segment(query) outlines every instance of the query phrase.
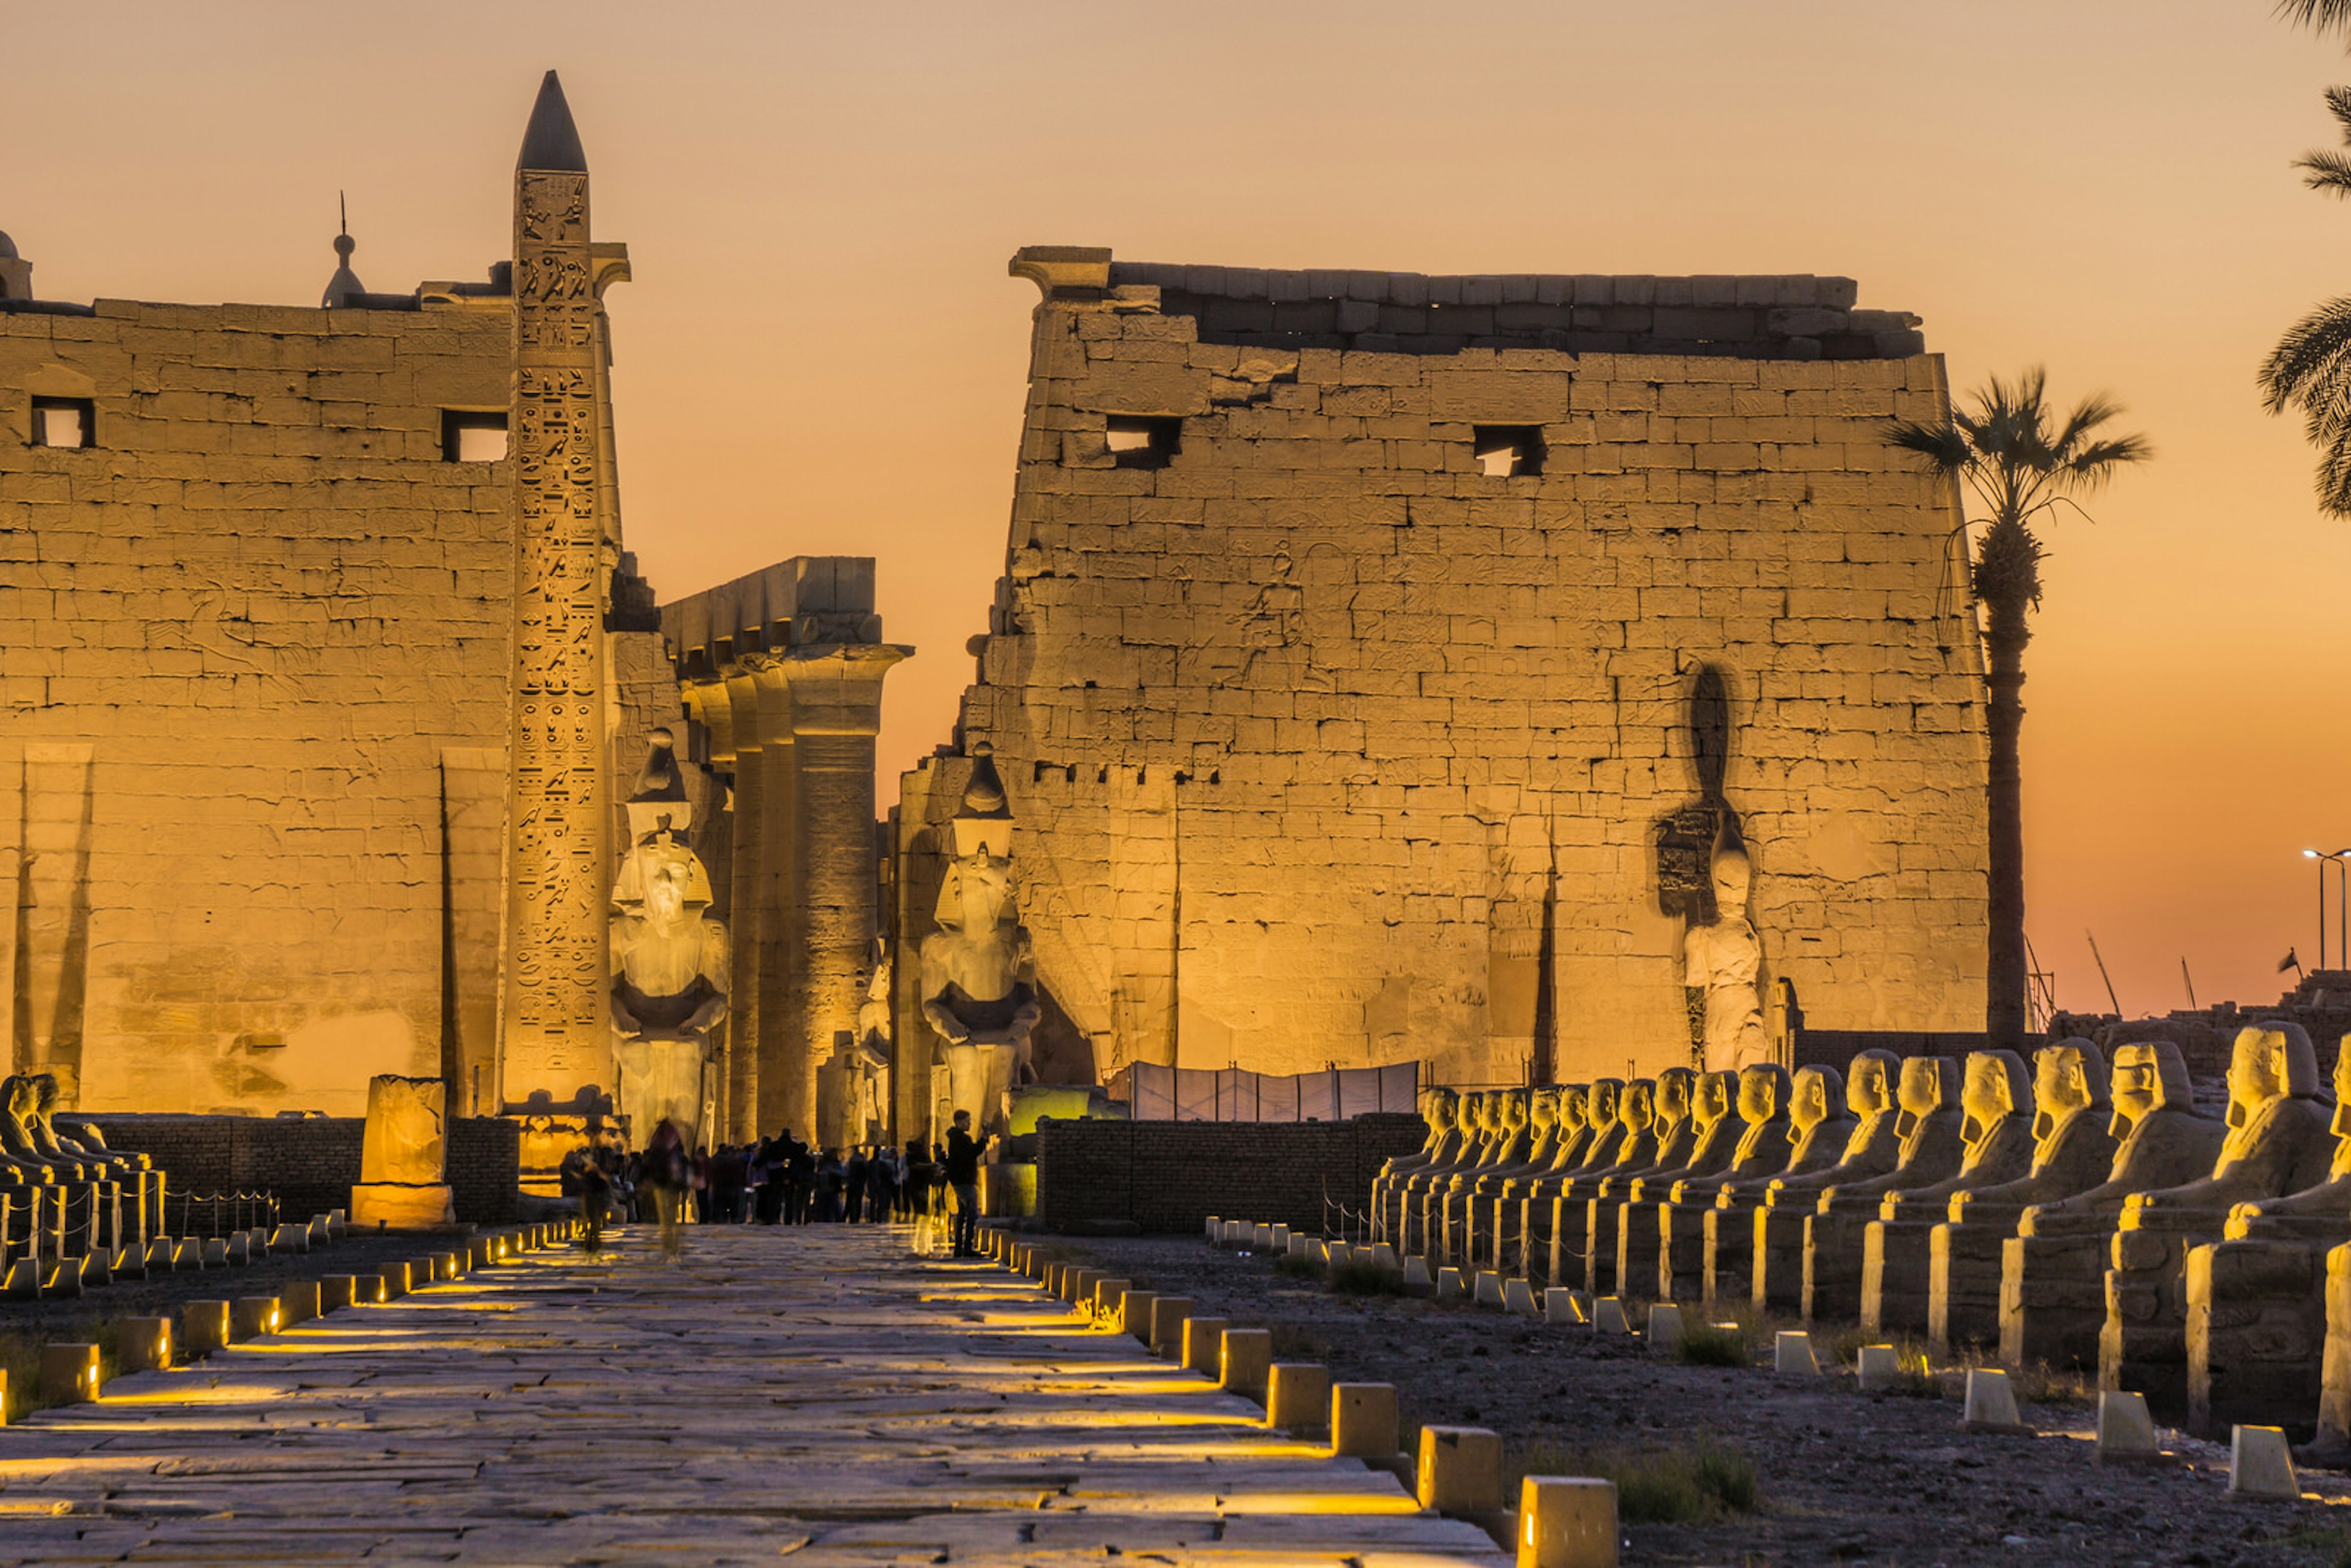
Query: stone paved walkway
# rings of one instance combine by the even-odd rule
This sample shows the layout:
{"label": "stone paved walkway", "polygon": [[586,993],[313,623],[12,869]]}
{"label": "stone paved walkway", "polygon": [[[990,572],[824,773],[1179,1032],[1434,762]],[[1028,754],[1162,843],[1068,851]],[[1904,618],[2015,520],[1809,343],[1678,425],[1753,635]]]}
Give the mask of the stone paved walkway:
{"label": "stone paved walkway", "polygon": [[349,1310],[173,1372],[120,1378],[100,1404],[47,1411],[0,1433],[0,1563],[73,1562],[595,1563],[1058,1563],[1081,1560],[1415,1567],[1506,1562],[1473,1526],[1420,1516],[1392,1477],[1267,1434],[1257,1407],[1146,1355],[1126,1336],[1097,1332],[1000,1268],[912,1258],[896,1229],[831,1228],[694,1231],[684,1267],[662,1267],[643,1231],[625,1234],[603,1260],[549,1251],[382,1306]]}

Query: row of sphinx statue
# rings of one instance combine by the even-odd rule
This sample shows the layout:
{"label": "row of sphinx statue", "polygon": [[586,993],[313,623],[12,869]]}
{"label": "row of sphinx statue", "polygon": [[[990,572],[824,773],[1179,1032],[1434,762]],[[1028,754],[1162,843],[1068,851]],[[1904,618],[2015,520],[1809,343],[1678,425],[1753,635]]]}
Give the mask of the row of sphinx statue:
{"label": "row of sphinx statue", "polygon": [[151,1223],[161,1224],[163,1176],[147,1155],[110,1151],[97,1126],[86,1124],[59,1124],[55,1118],[59,1085],[50,1073],[30,1073],[0,1079],[0,1266],[29,1260],[55,1260],[60,1252],[145,1244]]}
{"label": "row of sphinx statue", "polygon": [[2180,1051],[2168,1041],[2117,1046],[2111,1070],[2094,1042],[2070,1038],[2040,1049],[2031,1068],[2016,1052],[1988,1050],[1957,1060],[1863,1051],[1846,1068],[1765,1066],[1463,1095],[1430,1091],[1424,1146],[1384,1167],[1370,1195],[1374,1238],[1437,1264],[1522,1275],[1532,1282],[1674,1301],[1738,1301],[1814,1321],[1858,1320],[1870,1333],[1916,1333],[1941,1354],[1960,1344],[1994,1345],[2008,1364],[2096,1367],[2100,1386],[2134,1390],[2198,1429],[2225,1431],[2232,1422],[2287,1426],[2335,1450],[2351,1435],[2351,1044],[2339,1056],[2328,1101],[2307,1033],[2289,1021],[2244,1028],[2234,1040],[2223,1114],[2199,1109]]}

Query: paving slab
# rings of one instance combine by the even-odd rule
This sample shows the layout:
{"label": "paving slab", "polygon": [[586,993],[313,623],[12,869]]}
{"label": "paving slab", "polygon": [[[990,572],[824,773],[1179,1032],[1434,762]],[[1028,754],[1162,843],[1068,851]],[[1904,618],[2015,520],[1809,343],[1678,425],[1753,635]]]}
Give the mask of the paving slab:
{"label": "paving slab", "polygon": [[1148,1354],[993,1264],[915,1256],[910,1232],[888,1227],[696,1228],[679,1264],[664,1264],[646,1234],[622,1229],[601,1257],[551,1251],[232,1346],[188,1368],[120,1377],[98,1403],[42,1412],[0,1432],[0,1564],[107,1562],[455,1563],[1049,1564],[1142,1555],[1150,1563],[1455,1567],[1508,1562],[1475,1526],[1423,1514],[1393,1477],[1264,1430],[1259,1407]]}

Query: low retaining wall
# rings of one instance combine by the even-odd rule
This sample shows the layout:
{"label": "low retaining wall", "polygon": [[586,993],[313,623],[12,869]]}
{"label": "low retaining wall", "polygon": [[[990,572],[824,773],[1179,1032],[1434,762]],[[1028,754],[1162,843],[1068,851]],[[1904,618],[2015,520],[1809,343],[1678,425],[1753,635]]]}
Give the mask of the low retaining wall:
{"label": "low retaining wall", "polygon": [[1036,1134],[1039,1217],[1052,1229],[1081,1229],[1107,1223],[1131,1222],[1145,1232],[1197,1233],[1211,1214],[1288,1225],[1313,1235],[1324,1225],[1324,1197],[1359,1211],[1365,1204],[1372,1181],[1385,1160],[1416,1152],[1426,1132],[1417,1114],[1375,1113],[1333,1123],[1267,1123],[1045,1121]]}
{"label": "low retaining wall", "polygon": [[[265,1190],[279,1198],[282,1217],[291,1223],[349,1204],[350,1188],[360,1178],[363,1117],[251,1117],[211,1115],[118,1113],[72,1117],[95,1123],[112,1149],[147,1154],[166,1175],[168,1194],[204,1194]],[[518,1218],[520,1124],[496,1118],[464,1118],[448,1123],[446,1170],[459,1221],[477,1224],[507,1223]]]}

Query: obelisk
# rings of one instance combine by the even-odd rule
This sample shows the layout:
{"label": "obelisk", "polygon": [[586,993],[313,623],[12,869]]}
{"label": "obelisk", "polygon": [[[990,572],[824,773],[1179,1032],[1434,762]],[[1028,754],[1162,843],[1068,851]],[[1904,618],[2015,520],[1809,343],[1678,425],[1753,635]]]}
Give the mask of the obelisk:
{"label": "obelisk", "polygon": [[604,526],[599,505],[602,433],[598,395],[598,309],[590,234],[589,179],[582,148],[556,74],[547,73],[531,116],[516,171],[512,317],[515,376],[509,453],[517,491],[514,641],[500,1095],[510,1113],[543,1091],[556,1106],[571,1107],[587,1088],[611,1092],[606,895],[611,882],[606,770]]}

